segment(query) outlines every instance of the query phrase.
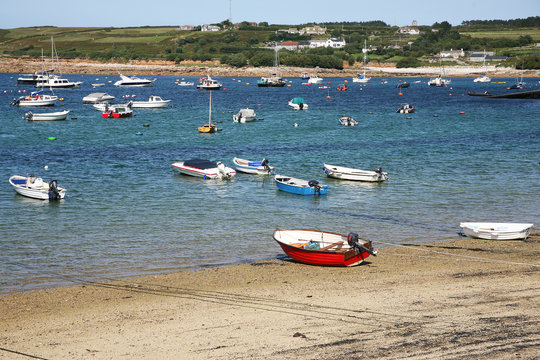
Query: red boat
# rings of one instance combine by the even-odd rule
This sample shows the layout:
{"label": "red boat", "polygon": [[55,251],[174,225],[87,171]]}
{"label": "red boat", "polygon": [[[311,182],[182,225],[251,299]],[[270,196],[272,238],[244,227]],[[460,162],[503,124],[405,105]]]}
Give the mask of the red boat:
{"label": "red boat", "polygon": [[121,118],[128,117],[132,116],[133,112],[130,106],[126,105],[112,105],[110,106],[105,108],[105,110],[102,114],[103,119],[104,118]]}
{"label": "red boat", "polygon": [[376,251],[374,251],[371,242],[363,239],[358,238],[358,234],[352,233],[345,235],[336,233],[302,229],[278,229],[274,231],[273,237],[288,256],[300,262],[313,265],[334,266],[354,266],[362,263],[365,259],[371,255],[376,256]]}

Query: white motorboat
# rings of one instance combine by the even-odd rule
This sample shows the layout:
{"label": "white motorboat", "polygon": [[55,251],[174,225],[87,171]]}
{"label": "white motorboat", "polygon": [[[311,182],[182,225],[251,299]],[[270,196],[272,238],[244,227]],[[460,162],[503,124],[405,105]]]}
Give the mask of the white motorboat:
{"label": "white motorboat", "polygon": [[30,121],[57,121],[66,120],[67,117],[71,110],[63,110],[65,111],[46,113],[33,113],[29,111],[29,112],[25,113],[24,118],[25,120]]}
{"label": "white motorboat", "polygon": [[192,82],[181,81],[176,84],[179,86],[192,86],[195,84]]}
{"label": "white motorboat", "polygon": [[42,81],[38,81],[35,86],[37,88],[78,88],[84,82],[78,81],[74,82],[64,78],[60,78],[58,77],[56,78],[51,78],[43,79]]}
{"label": "white motorboat", "polygon": [[409,104],[403,104],[395,111],[398,113],[405,113],[407,114],[412,113],[415,111],[415,107]]}
{"label": "white motorboat", "polygon": [[[112,104],[114,105],[105,104],[105,109],[102,113],[102,117],[105,118],[120,118],[131,117],[133,114],[131,107],[129,102],[127,105],[119,104]],[[99,104],[94,105],[95,106]]]}
{"label": "white motorboat", "polygon": [[214,79],[212,79],[209,75],[206,77],[200,78],[199,82],[196,87],[198,88],[196,89],[213,90],[219,90],[222,88],[222,84],[218,81]]}
{"label": "white motorboat", "polygon": [[201,177],[204,179],[229,179],[235,176],[236,171],[220,162],[215,162],[203,159],[199,159],[195,158],[187,161],[173,163],[172,165],[174,169],[183,174],[197,177]]}
{"label": "white motorboat", "polygon": [[56,180],[52,180],[48,183],[45,182],[40,178],[32,176],[26,177],[18,175],[14,175],[9,178],[9,182],[17,193],[24,196],[36,199],[45,200],[56,200],[63,199],[66,193],[66,189],[58,186]]}
{"label": "white motorboat", "polygon": [[269,174],[274,170],[273,166],[268,165],[268,161],[265,157],[262,161],[251,161],[234,157],[233,162],[237,171],[245,173],[254,174],[264,175]]}
{"label": "white motorboat", "polygon": [[115,98],[114,96],[101,92],[95,92],[97,93],[92,93],[86,96],[82,99],[83,104],[91,104],[104,103],[108,103],[114,100]]}
{"label": "white motorboat", "polygon": [[33,92],[29,95],[20,97],[12,100],[11,105],[14,105],[22,107],[45,106],[53,106],[59,98],[57,96],[53,95],[42,94],[42,91],[36,91],[38,92]]}
{"label": "white motorboat", "polygon": [[54,78],[59,76],[53,74],[54,70],[54,69],[49,70],[40,72],[36,72],[33,74],[27,74],[22,76],[17,79],[17,84],[24,85],[35,85],[39,82],[45,81],[46,80],[50,78]]}
{"label": "white motorboat", "polygon": [[428,85],[431,86],[442,87],[447,85],[450,84],[451,80],[446,79],[442,78],[443,77],[439,75],[438,77],[432,78],[428,81]]}
{"label": "white motorboat", "polygon": [[319,77],[316,75],[312,76],[311,75],[309,79],[308,80],[308,84],[321,84],[323,82],[323,78]]}
{"label": "white motorboat", "polygon": [[114,107],[123,107],[132,108],[132,103],[134,102],[130,101],[124,104],[111,104],[107,102],[97,103],[92,105],[95,109],[101,112],[104,112]]}
{"label": "white motorboat", "polygon": [[167,107],[169,102],[171,102],[171,100],[165,100],[158,96],[152,95],[150,95],[148,101],[132,101],[131,103],[131,107],[134,108],[163,108]]}
{"label": "white motorboat", "polygon": [[375,171],[363,170],[339,166],[331,165],[323,163],[323,167],[325,174],[329,177],[346,180],[370,182],[379,182],[386,181],[388,177],[386,172],[383,172],[381,168],[376,169]]}
{"label": "white motorboat", "polygon": [[257,120],[256,114],[254,110],[250,108],[243,108],[245,109],[240,109],[240,110],[237,114],[233,115],[233,121],[235,122],[242,123],[251,122]]}
{"label": "white motorboat", "polygon": [[356,126],[358,125],[358,121],[353,118],[349,116],[343,116],[337,121],[343,126]]}
{"label": "white motorboat", "polygon": [[294,98],[288,102],[288,104],[292,109],[297,110],[306,110],[308,109],[308,105],[302,97],[296,97]]}
{"label": "white motorboat", "polygon": [[535,224],[529,223],[501,223],[479,222],[464,222],[459,224],[464,234],[470,237],[483,239],[496,240],[513,240],[526,239]]}
{"label": "white motorboat", "polygon": [[121,77],[121,80],[116,81],[113,86],[122,87],[140,87],[151,86],[152,84],[152,80],[150,80],[143,78],[139,78],[135,76],[128,76],[121,74],[118,75]]}

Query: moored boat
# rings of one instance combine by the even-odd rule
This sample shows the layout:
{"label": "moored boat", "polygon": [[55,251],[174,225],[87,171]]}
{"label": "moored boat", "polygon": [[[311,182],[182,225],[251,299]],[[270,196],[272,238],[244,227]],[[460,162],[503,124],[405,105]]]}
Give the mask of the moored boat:
{"label": "moored boat", "polygon": [[104,103],[108,103],[114,100],[116,98],[115,97],[106,93],[102,92],[95,92],[97,93],[92,93],[86,96],[82,99],[83,104],[91,104]]}
{"label": "moored boat", "polygon": [[35,87],[38,88],[65,88],[63,89],[72,88],[78,88],[84,82],[80,81],[71,81],[67,79],[58,77],[48,77],[50,78],[43,79],[37,82],[36,81]]}
{"label": "moored boat", "polygon": [[302,97],[295,97],[288,102],[289,107],[290,107],[295,110],[306,110],[308,109],[308,105]]}
{"label": "moored boat", "polygon": [[353,118],[349,116],[343,116],[337,121],[343,126],[356,126],[358,125],[358,121]]}
{"label": "moored boat", "polygon": [[395,111],[398,113],[412,113],[415,111],[415,107],[413,105],[407,104],[403,104]]}
{"label": "moored boat", "polygon": [[286,255],[299,262],[312,265],[331,266],[339,266],[346,267],[358,265],[371,255],[376,256],[377,252],[373,249],[372,242],[359,238],[357,233],[351,233],[344,235],[337,233],[314,230],[302,229],[276,229],[273,234],[273,238],[281,247]]}
{"label": "moored boat", "polygon": [[198,83],[196,87],[198,88],[196,89],[213,90],[219,90],[222,88],[222,84],[218,81],[214,79],[212,79],[208,74],[208,76],[200,78]]}
{"label": "moored boat", "polygon": [[370,182],[379,182],[386,181],[388,177],[386,172],[383,172],[381,168],[377,168],[375,171],[363,170],[351,168],[340,166],[330,165],[323,162],[323,169],[326,175],[329,177],[346,180]]}
{"label": "moored boat", "polygon": [[29,111],[29,112],[25,113],[24,118],[25,120],[30,121],[57,121],[66,120],[67,117],[71,110],[63,110],[65,111],[46,113],[33,113]]}
{"label": "moored boat", "polygon": [[233,115],[233,121],[235,122],[242,123],[251,122],[257,120],[257,116],[254,110],[250,108],[242,108],[244,109],[240,109],[240,110],[237,114]]}
{"label": "moored boat", "polygon": [[257,81],[257,86],[260,87],[284,87],[286,83],[284,79],[279,75],[276,73],[272,73],[274,74],[271,74],[266,77],[261,77],[261,79]]}
{"label": "moored boat", "polygon": [[239,172],[264,175],[269,174],[274,170],[273,166],[268,165],[268,160],[264,157],[262,161],[251,161],[235,157],[233,160],[236,170]]}
{"label": "moored boat", "polygon": [[204,179],[229,179],[235,176],[236,171],[220,162],[215,162],[204,159],[195,158],[187,161],[173,163],[172,166],[175,170],[182,174],[198,177],[202,177]]}
{"label": "moored boat", "polygon": [[113,105],[107,106],[106,105],[105,110],[102,114],[102,118],[120,118],[131,117],[133,114],[133,112],[129,105],[115,104],[117,105]]}
{"label": "moored boat", "polygon": [[219,130],[217,126],[217,125],[211,123],[212,105],[212,91],[210,91],[209,100],[209,116],[208,123],[198,127],[198,131],[201,133],[207,133],[205,134],[213,133],[217,132]]}
{"label": "moored boat", "polygon": [[43,181],[42,178],[32,176],[26,177],[18,175],[14,175],[9,178],[9,182],[17,193],[23,196],[43,200],[59,200],[64,198],[66,193],[66,189],[58,186],[56,180],[52,180],[48,183]]}
{"label": "moored boat", "polygon": [[150,95],[148,101],[132,101],[131,103],[131,107],[134,108],[163,108],[167,107],[169,102],[171,102],[171,100],[165,100],[158,96],[152,95]]}
{"label": "moored boat", "polygon": [[308,80],[308,84],[321,84],[323,82],[323,78],[320,77],[316,75],[311,75]]}
{"label": "moored boat", "polygon": [[529,223],[501,223],[479,222],[463,222],[459,224],[464,234],[470,237],[483,239],[496,240],[513,240],[526,239],[535,224]]}
{"label": "moored boat", "polygon": [[135,76],[128,76],[121,74],[119,74],[119,75],[121,79],[115,82],[113,86],[122,87],[140,87],[151,86],[153,81],[145,78],[139,78]]}
{"label": "moored boat", "polygon": [[36,92],[32,92],[31,94],[26,96],[22,96],[12,100],[11,105],[23,107],[44,106],[53,106],[56,102],[58,100],[58,96],[52,95],[42,94],[42,90]]}
{"label": "moored boat", "polygon": [[291,193],[301,195],[322,195],[326,194],[328,189],[328,185],[321,185],[318,181],[314,180],[306,180],[280,175],[276,175],[274,178],[277,187],[280,190]]}

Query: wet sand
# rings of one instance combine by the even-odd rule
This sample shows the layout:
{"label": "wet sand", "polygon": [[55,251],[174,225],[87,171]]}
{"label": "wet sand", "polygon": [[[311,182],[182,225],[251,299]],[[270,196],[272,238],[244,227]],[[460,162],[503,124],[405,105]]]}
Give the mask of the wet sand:
{"label": "wet sand", "polygon": [[364,358],[391,359],[538,359],[540,318],[540,235],[536,234],[525,241],[489,241],[464,238],[429,244],[384,247],[365,264],[351,268],[329,268],[298,264],[282,255],[276,243],[276,258],[258,262],[132,279],[94,282],[72,278],[75,286],[0,296],[0,359],[46,358],[51,359],[356,359]]}

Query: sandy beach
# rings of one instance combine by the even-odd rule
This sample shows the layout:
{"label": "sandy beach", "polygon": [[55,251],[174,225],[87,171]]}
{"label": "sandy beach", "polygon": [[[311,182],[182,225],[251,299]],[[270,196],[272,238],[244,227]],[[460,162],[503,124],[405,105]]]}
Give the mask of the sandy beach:
{"label": "sandy beach", "polygon": [[[204,76],[208,74],[212,76],[243,77],[257,77],[266,76],[276,70],[270,67],[256,67],[233,68],[225,66],[220,66],[218,62],[208,62],[203,64],[187,63],[176,64],[168,61],[130,61],[126,63],[103,63],[87,60],[61,60],[56,68],[63,74],[91,74],[114,75],[121,73],[130,75],[163,76]],[[440,74],[440,67],[397,68],[393,65],[380,63],[376,66],[368,66],[369,76],[382,77],[425,77],[436,76]],[[299,77],[302,72],[313,72],[323,77],[355,77],[361,70],[360,63],[359,65],[341,70],[316,68],[311,69],[281,66],[279,70],[286,77]],[[0,59],[0,72],[11,73],[31,73],[42,70],[40,60],[23,58],[9,59]],[[516,71],[514,68],[487,66],[490,77],[540,77],[540,70]],[[481,65],[477,66],[445,66],[444,70],[445,76],[458,77],[475,77],[482,73],[486,70]]]}
{"label": "sandy beach", "polygon": [[0,296],[1,332],[0,358],[5,359],[357,359],[365,358],[388,359],[538,359],[540,314],[539,270],[540,236],[537,232],[526,241],[489,241],[464,238],[418,245],[384,247],[365,264],[351,268],[332,268],[302,265],[284,257],[276,243],[276,257],[265,261],[132,279],[91,282],[71,277],[74,286]]}

